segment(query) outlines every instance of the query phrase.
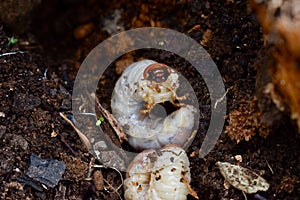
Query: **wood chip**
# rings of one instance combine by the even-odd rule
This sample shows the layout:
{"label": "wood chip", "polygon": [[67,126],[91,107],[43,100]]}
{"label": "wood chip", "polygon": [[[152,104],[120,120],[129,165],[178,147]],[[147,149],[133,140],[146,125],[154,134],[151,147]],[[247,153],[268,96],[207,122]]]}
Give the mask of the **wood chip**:
{"label": "wood chip", "polygon": [[267,191],[269,187],[269,185],[266,181],[266,180],[254,172],[250,170],[243,167],[237,165],[233,165],[227,162],[217,162],[216,164],[219,168],[221,173],[225,179],[227,181],[234,187],[248,194],[255,193],[258,191]]}
{"label": "wood chip", "polygon": [[93,174],[93,180],[96,190],[101,191],[99,190],[103,190],[104,186],[104,181],[102,172],[100,170],[96,170]]}
{"label": "wood chip", "polygon": [[211,30],[209,29],[205,31],[202,37],[202,41],[201,39],[200,43],[202,46],[207,46],[210,41],[211,41],[213,34]]}

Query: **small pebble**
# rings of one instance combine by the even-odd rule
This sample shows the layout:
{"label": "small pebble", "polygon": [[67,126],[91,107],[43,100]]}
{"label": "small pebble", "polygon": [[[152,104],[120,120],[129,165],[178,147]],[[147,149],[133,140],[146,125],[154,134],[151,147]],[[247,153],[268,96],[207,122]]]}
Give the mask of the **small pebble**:
{"label": "small pebble", "polygon": [[62,162],[57,160],[51,159],[42,159],[37,156],[38,155],[32,154],[30,158],[30,165],[26,174],[22,174],[22,175],[18,177],[18,181],[24,183],[33,187],[39,191],[42,191],[44,186],[48,187],[53,188],[57,185],[61,178],[65,170],[65,164]]}

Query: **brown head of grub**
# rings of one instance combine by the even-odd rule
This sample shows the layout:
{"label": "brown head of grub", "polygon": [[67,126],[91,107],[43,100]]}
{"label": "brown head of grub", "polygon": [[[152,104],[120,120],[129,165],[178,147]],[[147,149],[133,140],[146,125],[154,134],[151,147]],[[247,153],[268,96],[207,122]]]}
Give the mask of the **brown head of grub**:
{"label": "brown head of grub", "polygon": [[171,68],[168,66],[164,64],[160,63],[155,63],[150,65],[144,70],[144,74],[143,74],[145,79],[159,83],[165,82],[170,74],[171,74]]}

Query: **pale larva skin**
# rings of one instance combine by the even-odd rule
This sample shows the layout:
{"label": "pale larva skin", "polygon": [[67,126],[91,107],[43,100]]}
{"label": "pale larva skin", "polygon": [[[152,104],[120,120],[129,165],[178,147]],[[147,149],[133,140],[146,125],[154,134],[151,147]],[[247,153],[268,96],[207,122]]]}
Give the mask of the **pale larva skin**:
{"label": "pale larva skin", "polygon": [[[178,81],[178,75],[174,70],[170,68],[171,72],[166,81],[159,83],[160,84],[152,82],[144,78],[144,72],[149,65],[157,63],[157,62],[150,60],[143,60],[132,64],[125,70],[117,82],[114,89],[112,96],[111,106],[113,114],[119,122],[128,136],[128,143],[136,149],[158,149],[168,144],[177,144],[181,146],[184,144],[191,133],[194,125],[196,111],[196,108],[190,105],[185,105],[165,118],[151,118],[149,115],[140,113],[142,112],[145,101],[147,105],[155,105],[155,104],[167,101],[173,102],[177,98],[176,91],[179,86]],[[160,93],[153,89],[153,87],[159,88]]]}
{"label": "pale larva skin", "polygon": [[189,193],[188,184],[191,180],[190,176],[189,161],[187,156],[183,149],[178,147],[174,147],[170,146],[165,148],[161,152],[161,156],[159,156],[153,169],[150,184],[150,195],[151,199],[155,199],[156,200],[160,199],[169,200],[182,200],[186,199]]}
{"label": "pale larva skin", "polygon": [[124,180],[125,194],[124,196],[126,200],[145,200],[149,199],[149,182],[151,177],[151,173],[154,163],[150,160],[152,156],[152,154],[156,154],[154,150],[146,150],[136,156],[128,168],[127,174],[127,178]]}
{"label": "pale larva skin", "polygon": [[185,200],[190,191],[189,189],[190,177],[189,160],[184,150],[177,146],[173,145],[169,145],[160,150],[150,150],[140,153],[132,162],[127,173],[127,178],[124,182],[125,192],[125,199],[128,200]]}

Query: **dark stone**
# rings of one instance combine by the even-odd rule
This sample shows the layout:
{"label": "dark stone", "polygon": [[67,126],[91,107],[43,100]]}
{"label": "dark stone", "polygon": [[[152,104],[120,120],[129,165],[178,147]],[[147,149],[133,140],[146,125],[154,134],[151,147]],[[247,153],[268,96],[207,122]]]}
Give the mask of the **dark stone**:
{"label": "dark stone", "polygon": [[30,158],[30,165],[27,173],[22,175],[18,178],[19,181],[31,186],[36,189],[40,191],[42,190],[42,184],[48,187],[52,188],[56,186],[61,178],[65,170],[65,165],[63,162],[51,159],[42,159],[37,156],[38,155],[32,154]]}

